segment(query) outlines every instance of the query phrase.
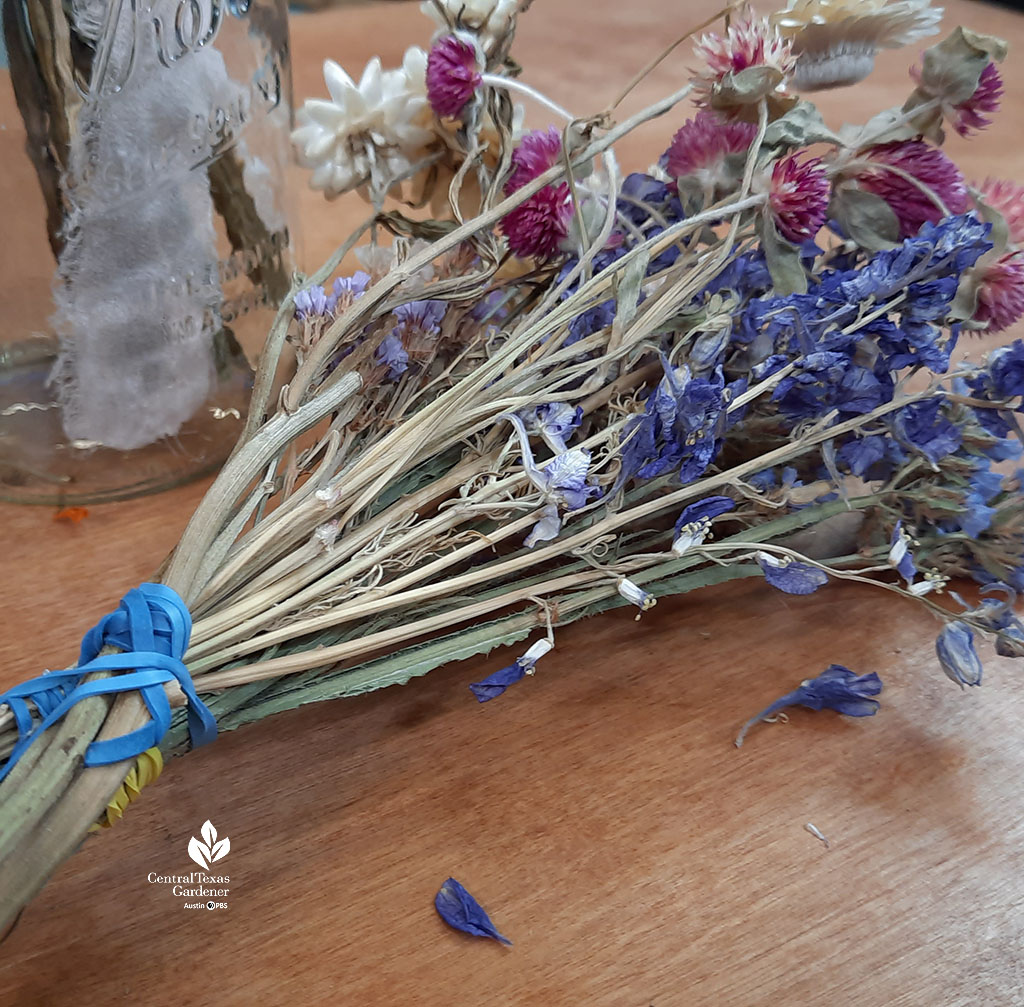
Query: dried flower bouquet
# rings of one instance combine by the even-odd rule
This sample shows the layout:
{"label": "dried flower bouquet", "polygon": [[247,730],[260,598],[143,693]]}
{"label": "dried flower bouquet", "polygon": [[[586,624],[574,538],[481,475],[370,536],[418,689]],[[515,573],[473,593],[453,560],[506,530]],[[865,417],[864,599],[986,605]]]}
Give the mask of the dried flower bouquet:
{"label": "dried flower bouquet", "polygon": [[[658,597],[753,575],[794,596],[843,580],[872,585],[930,609],[941,620],[937,664],[960,686],[981,684],[975,634],[992,638],[1000,655],[1024,656],[1024,629],[1012,606],[1024,583],[1024,501],[1019,468],[1024,342],[1007,343],[976,367],[954,362],[957,339],[1006,329],[1024,314],[1024,189],[1008,180],[969,185],[941,148],[945,128],[969,136],[998,112],[1003,42],[960,29],[922,54],[903,105],[834,131],[799,92],[854,84],[870,73],[877,50],[911,44],[936,31],[940,13],[921,0],[798,0],[767,18],[737,7],[695,30],[695,65],[675,93],[627,118],[617,113],[633,85],[608,110],[580,117],[527,85],[510,53],[524,4],[511,0],[436,0],[422,5],[437,27],[428,52],[412,48],[398,70],[371,60],[358,83],[332,62],[324,67],[329,98],[307,101],[293,138],[314,186],[330,197],[358,189],[372,214],[321,270],[289,294],[268,337],[244,434],[158,578],[86,639],[79,668],[8,691],[0,718],[0,918],[9,922],[99,817],[114,821],[130,795],[122,785],[139,757],[178,750],[279,710],[404,682],[442,664],[522,641],[516,660],[468,685],[483,703],[537,670],[563,623],[619,605],[648,609]],[[796,703],[861,717],[877,710],[878,678],[833,665],[750,721]],[[623,176],[614,153],[618,140],[657,116],[667,123],[665,153],[654,167]],[[977,605],[944,590],[952,577],[985,584]],[[362,268],[335,275],[352,252]]]}

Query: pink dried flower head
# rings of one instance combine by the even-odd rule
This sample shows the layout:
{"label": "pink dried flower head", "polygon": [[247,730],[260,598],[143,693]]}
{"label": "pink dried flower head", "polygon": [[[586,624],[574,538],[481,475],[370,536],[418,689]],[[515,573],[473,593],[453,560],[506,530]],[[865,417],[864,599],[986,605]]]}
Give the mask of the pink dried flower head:
{"label": "pink dried flower head", "polygon": [[974,319],[980,322],[988,322],[988,333],[996,333],[1004,330],[1024,316],[1024,253],[1017,251],[1006,254],[982,270],[978,291],[978,299]]}
{"label": "pink dried flower head", "polygon": [[1010,241],[1015,245],[1024,246],[1024,186],[1012,181],[987,178],[978,188],[984,201],[998,211],[1004,218],[1008,228]]}
{"label": "pink dried flower head", "polygon": [[562,139],[559,131],[554,125],[545,130],[529,131],[523,135],[511,158],[512,171],[506,186],[506,195],[514,192],[558,163],[562,156]]}
{"label": "pink dried flower head", "polygon": [[701,109],[694,118],[685,122],[676,132],[664,156],[664,168],[673,180],[689,175],[695,175],[708,187],[729,181],[725,161],[725,156],[747,152],[757,133],[757,127],[751,123],[724,121],[711,111]]}
{"label": "pink dried flower head", "polygon": [[481,84],[481,60],[476,45],[455,35],[448,35],[437,40],[430,51],[426,66],[426,85],[428,99],[437,116],[454,118],[458,117]]}
{"label": "pink dried flower head", "polygon": [[572,214],[571,192],[568,183],[547,186],[508,213],[503,219],[501,225],[511,251],[520,258],[534,257],[547,260],[557,255],[567,237]]}
{"label": "pink dried flower head", "polygon": [[[512,252],[519,257],[553,258],[567,238],[573,211],[571,191],[567,181],[546,186],[504,217],[501,226]],[[553,126],[546,130],[532,131],[524,135],[512,156],[512,172],[505,188],[506,194],[511,194],[542,174],[562,159],[562,141],[558,130]]]}
{"label": "pink dried flower head", "polygon": [[[986,65],[981,74],[975,91],[972,96],[964,101],[954,105],[947,102],[942,102],[942,114],[958,134],[966,137],[989,126],[992,120],[986,116],[998,111],[1003,91],[1003,82],[995,64],[991,62]],[[920,83],[921,77],[921,68],[916,64],[910,71],[911,78]]]}
{"label": "pink dried flower head", "polygon": [[753,67],[767,67],[775,69],[785,78],[793,72],[797,59],[792,50],[792,46],[767,19],[756,15],[748,4],[732,20],[725,35],[710,33],[699,38],[695,44],[695,53],[702,64],[701,69],[692,72],[696,103],[703,104],[708,102],[714,87],[728,75]]}
{"label": "pink dried flower head", "polygon": [[871,147],[861,152],[856,177],[861,187],[879,196],[887,202],[898,218],[901,238],[914,237],[925,222],[939,222],[944,212],[929,193],[933,194],[951,214],[965,213],[969,205],[969,196],[963,176],[955,164],[939,149],[919,140],[892,142]]}
{"label": "pink dried flower head", "polygon": [[798,244],[815,236],[824,224],[832,186],[820,159],[812,156],[801,162],[794,153],[777,161],[774,166],[768,193],[770,210],[780,235],[790,242]]}

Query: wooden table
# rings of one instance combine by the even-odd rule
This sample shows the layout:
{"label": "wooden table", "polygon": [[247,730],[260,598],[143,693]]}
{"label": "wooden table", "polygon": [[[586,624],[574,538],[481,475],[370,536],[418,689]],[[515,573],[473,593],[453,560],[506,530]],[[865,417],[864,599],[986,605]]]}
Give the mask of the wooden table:
{"label": "wooden table", "polygon": [[[1008,1005],[1024,1003],[1024,798],[1024,711],[1019,666],[987,656],[985,687],[962,694],[942,676],[933,654],[935,623],[912,607],[838,585],[803,600],[745,583],[660,605],[638,623],[624,610],[564,630],[539,673],[493,704],[477,706],[465,685],[500,665],[505,654],[439,671],[402,689],[296,711],[239,731],[170,765],[113,832],[91,840],[53,879],[0,950],[0,1003],[19,1007],[98,1004],[607,1005]],[[160,496],[98,508],[78,528],[56,523],[48,509],[2,507],[0,687],[72,660],[81,633],[129,587],[148,577],[177,538],[205,486],[195,485]],[[539,0],[521,27],[516,53],[533,81],[575,111],[594,111],[652,52],[711,9],[708,1]],[[394,65],[405,45],[426,40],[428,26],[411,3],[295,17],[296,91],[321,94],[320,61],[330,54],[356,72],[374,50]],[[796,710],[787,725],[759,726],[739,752],[731,740],[745,718],[833,660],[884,677],[883,711],[866,721]],[[188,873],[187,842],[208,818],[231,840],[229,910],[189,911],[147,875]],[[955,137],[949,146],[969,176],[1024,177],[1024,58],[1006,67],[1008,101],[996,127],[971,143]],[[473,891],[516,945],[509,949],[450,932],[435,916],[432,896],[450,874]],[[822,99],[831,122],[865,115],[903,99],[907,54],[887,55],[869,84]],[[302,196],[308,262],[322,260],[361,209]],[[953,1],[946,21],[1004,35],[1024,53],[1024,20],[1002,9]],[[682,118],[674,114],[623,145],[621,163],[641,168],[654,158]],[[673,90],[691,59],[684,48],[640,87],[639,101]],[[804,830],[810,821],[831,839],[830,849]]]}

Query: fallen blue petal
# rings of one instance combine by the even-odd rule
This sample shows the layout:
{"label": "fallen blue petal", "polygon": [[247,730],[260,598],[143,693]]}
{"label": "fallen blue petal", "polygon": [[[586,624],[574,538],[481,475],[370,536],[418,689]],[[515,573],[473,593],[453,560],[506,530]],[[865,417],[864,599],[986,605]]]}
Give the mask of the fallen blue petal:
{"label": "fallen blue petal", "polygon": [[491,938],[507,945],[513,943],[495,928],[487,913],[464,887],[454,878],[449,877],[441,887],[435,898],[435,907],[439,915],[449,926],[472,935]]}
{"label": "fallen blue petal", "polygon": [[758,552],[757,559],[767,582],[774,587],[786,593],[796,595],[806,595],[812,593],[829,581],[825,572],[813,566],[786,558],[781,559],[763,552]]}
{"label": "fallen blue petal", "polygon": [[879,676],[874,672],[860,676],[844,666],[832,664],[816,678],[803,681],[797,689],[777,700],[752,718],[744,725],[735,741],[736,746],[740,748],[748,731],[754,724],[773,716],[790,706],[799,705],[817,711],[828,708],[846,716],[858,717],[873,716],[880,707],[879,702],[871,697],[879,694],[883,687]]}
{"label": "fallen blue petal", "polygon": [[471,683],[469,687],[480,703],[484,703],[500,695],[511,685],[521,680],[526,673],[526,667],[518,661],[510,665],[498,670],[479,682]]}

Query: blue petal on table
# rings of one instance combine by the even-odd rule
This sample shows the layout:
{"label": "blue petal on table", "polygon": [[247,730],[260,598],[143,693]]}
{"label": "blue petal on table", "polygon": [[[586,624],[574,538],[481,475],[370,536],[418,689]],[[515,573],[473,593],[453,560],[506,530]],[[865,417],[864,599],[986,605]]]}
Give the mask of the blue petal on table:
{"label": "blue petal on table", "polygon": [[801,562],[777,557],[764,552],[758,552],[757,559],[767,582],[774,587],[786,593],[796,595],[804,595],[812,593],[828,582],[828,575],[820,569]]}
{"label": "blue petal on table", "polygon": [[435,906],[439,915],[449,926],[472,935],[491,938],[505,945],[511,945],[511,941],[500,933],[495,927],[486,912],[457,879],[449,877],[441,887],[435,898]]}

